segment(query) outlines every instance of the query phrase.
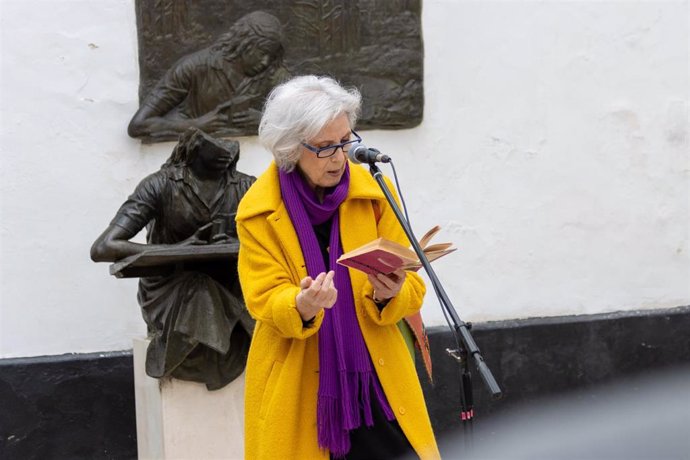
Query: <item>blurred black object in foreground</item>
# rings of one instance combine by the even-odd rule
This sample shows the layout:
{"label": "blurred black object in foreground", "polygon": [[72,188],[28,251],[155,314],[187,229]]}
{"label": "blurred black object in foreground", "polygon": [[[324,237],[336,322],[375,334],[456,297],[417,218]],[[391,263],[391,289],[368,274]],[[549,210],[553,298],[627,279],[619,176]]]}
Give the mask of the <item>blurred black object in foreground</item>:
{"label": "blurred black object in foreground", "polygon": [[690,366],[627,379],[618,383],[590,388],[564,396],[538,400],[528,404],[520,405],[475,426],[472,435],[459,430],[447,433],[440,441],[442,456],[448,459],[461,458],[465,460],[531,460],[636,459],[663,460],[690,459]]}

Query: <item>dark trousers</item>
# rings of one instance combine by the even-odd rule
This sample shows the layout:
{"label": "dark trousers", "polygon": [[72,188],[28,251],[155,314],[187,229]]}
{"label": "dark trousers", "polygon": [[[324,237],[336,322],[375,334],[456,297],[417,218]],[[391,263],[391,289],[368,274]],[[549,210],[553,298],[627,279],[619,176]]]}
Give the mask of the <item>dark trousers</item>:
{"label": "dark trousers", "polygon": [[[373,427],[362,426],[350,432],[351,449],[343,459],[348,460],[385,460],[402,458],[413,459],[418,457],[410,444],[396,420],[388,421],[375,398],[371,399],[374,422]],[[372,389],[371,394],[375,394]],[[331,454],[331,459],[335,458]]]}

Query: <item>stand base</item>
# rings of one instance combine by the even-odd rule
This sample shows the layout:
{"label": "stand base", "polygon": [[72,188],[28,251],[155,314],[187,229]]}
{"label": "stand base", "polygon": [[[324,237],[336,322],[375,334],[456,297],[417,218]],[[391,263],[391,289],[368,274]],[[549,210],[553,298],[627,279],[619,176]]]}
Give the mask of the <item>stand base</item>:
{"label": "stand base", "polygon": [[154,379],[145,374],[145,358],[149,339],[138,338],[133,341],[138,459],[244,459],[244,394],[245,378],[244,374],[220,390],[208,391],[204,384],[173,379]]}

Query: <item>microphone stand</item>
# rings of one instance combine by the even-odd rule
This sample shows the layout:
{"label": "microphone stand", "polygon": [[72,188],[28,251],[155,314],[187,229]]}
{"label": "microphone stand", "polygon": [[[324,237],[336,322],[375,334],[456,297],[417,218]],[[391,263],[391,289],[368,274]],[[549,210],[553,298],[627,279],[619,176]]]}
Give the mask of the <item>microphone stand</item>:
{"label": "microphone stand", "polygon": [[[502,392],[481,354],[469,331],[471,327],[471,323],[466,323],[461,320],[424,252],[414,235],[410,226],[402,213],[384,180],[383,175],[377,165],[373,161],[368,163],[371,174],[379,185],[402,227],[421,263],[430,279],[441,306],[453,322],[453,328],[457,349],[446,349],[447,353],[458,363],[460,369],[461,419],[465,427],[470,426],[474,416],[471,375],[469,371],[469,360],[472,359],[484,383],[494,399],[502,398]],[[459,336],[462,343],[458,340]]]}

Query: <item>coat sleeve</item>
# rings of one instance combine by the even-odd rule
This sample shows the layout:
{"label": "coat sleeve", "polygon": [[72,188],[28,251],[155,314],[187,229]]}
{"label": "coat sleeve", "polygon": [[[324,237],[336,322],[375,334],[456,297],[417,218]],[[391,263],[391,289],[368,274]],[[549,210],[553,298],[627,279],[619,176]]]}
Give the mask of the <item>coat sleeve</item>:
{"label": "coat sleeve", "polygon": [[275,329],[279,335],[287,338],[306,339],[317,332],[323,320],[324,311],[319,312],[312,323],[305,327],[297,308],[295,299],[300,290],[296,278],[282,252],[280,244],[267,224],[264,216],[256,216],[246,220],[238,221],[237,227],[240,244],[238,263],[239,276],[246,305],[253,318]]}
{"label": "coat sleeve", "polygon": [[[403,285],[399,293],[387,303],[381,311],[373,300],[373,286],[367,281],[362,292],[363,297],[362,301],[366,312],[376,324],[383,325],[395,324],[407,316],[414,314],[420,310],[426,290],[425,284],[420,276],[416,273],[408,271]],[[397,242],[405,246],[411,245],[388,202],[384,199],[377,202],[380,216],[377,223],[377,230],[378,236]],[[400,207],[400,201],[390,181],[386,177],[386,182]]]}
{"label": "coat sleeve", "polygon": [[362,293],[363,294],[362,303],[368,316],[378,325],[389,325],[398,323],[402,319],[419,311],[421,307],[426,288],[420,276],[415,273],[408,272],[404,283],[399,293],[387,303],[381,311],[373,300],[373,287],[368,282],[365,286]]}

